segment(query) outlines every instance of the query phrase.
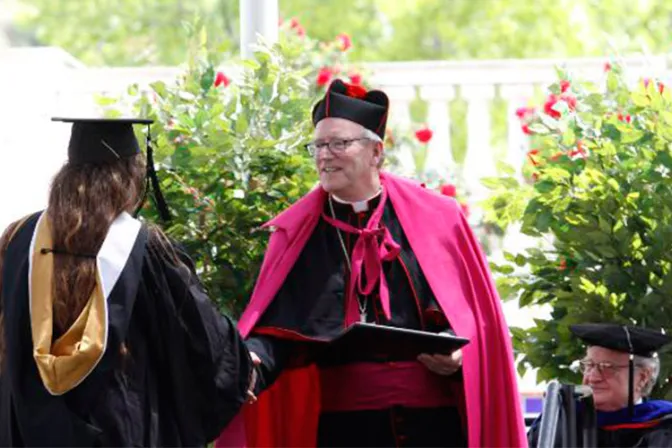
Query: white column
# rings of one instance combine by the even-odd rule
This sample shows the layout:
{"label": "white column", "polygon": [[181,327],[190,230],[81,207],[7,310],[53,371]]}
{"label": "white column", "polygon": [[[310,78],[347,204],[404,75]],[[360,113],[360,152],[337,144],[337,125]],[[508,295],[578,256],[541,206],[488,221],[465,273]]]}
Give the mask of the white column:
{"label": "white column", "polygon": [[433,136],[428,145],[428,153],[425,162],[424,170],[428,173],[433,172],[445,179],[449,176],[454,166],[454,161],[451,148],[450,122],[449,103],[454,97],[454,90],[453,86],[447,85],[441,86],[423,86],[420,90],[420,97],[424,100],[428,102],[428,114],[427,125],[433,132]]}
{"label": "white column", "polygon": [[502,97],[507,103],[507,153],[505,162],[513,167],[517,172],[519,179],[522,179],[522,168],[526,154],[529,149],[529,136],[525,134],[522,130],[520,118],[516,116],[516,110],[521,107],[531,107],[530,100],[534,92],[534,85],[506,85],[501,87],[500,93]]}
{"label": "white column", "polygon": [[481,178],[496,175],[496,167],[493,153],[491,147],[491,102],[494,97],[495,90],[493,85],[464,85],[461,89],[461,93],[467,103],[467,151],[463,171],[463,176],[471,193],[476,201],[483,199],[488,192],[481,183]]}
{"label": "white column", "polygon": [[[390,99],[390,115],[388,125],[388,129],[394,129],[402,133],[412,132],[411,125],[412,121],[410,111],[411,102],[415,99],[415,88],[411,85],[401,86],[382,87]],[[409,146],[401,143],[396,143],[395,151],[395,155],[399,163],[398,174],[406,176],[414,176],[416,172],[415,158]],[[393,135],[392,136],[396,142],[401,142],[401,135]]]}
{"label": "white column", "polygon": [[266,43],[272,44],[278,41],[278,29],[279,11],[278,0],[240,0],[240,41],[241,55],[243,59],[250,59],[253,55],[253,47],[258,41],[260,35]]}

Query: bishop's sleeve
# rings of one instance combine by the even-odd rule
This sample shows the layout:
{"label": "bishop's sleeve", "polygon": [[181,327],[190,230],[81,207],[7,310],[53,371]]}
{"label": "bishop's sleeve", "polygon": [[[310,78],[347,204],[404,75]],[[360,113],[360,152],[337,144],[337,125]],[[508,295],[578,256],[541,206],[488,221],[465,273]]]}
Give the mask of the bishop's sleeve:
{"label": "bishop's sleeve", "polygon": [[179,249],[175,249],[176,259],[159,244],[150,241],[148,267],[148,274],[153,280],[147,284],[154,314],[151,318],[156,327],[156,345],[161,346],[160,360],[164,369],[161,373],[161,381],[170,388],[175,401],[169,404],[176,409],[180,435],[184,446],[204,445],[215,439],[226,425],[233,419],[245,402],[252,372],[254,368],[249,353],[241,336],[230,318],[219,313],[199,282],[192,263],[188,256]]}

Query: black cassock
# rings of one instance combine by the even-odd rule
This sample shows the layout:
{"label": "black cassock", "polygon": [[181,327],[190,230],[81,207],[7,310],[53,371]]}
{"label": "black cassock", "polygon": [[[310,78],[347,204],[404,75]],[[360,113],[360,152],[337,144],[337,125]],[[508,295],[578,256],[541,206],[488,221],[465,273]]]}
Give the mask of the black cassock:
{"label": "black cassock", "polygon": [[[321,218],[280,290],[253,330],[248,342],[249,351],[257,353],[262,361],[258,393],[271,386],[283,369],[295,365],[314,363],[323,368],[362,362],[386,363],[387,359],[366,359],[357,353],[349,353],[346,358],[335,359],[321,355],[318,347],[308,342],[297,341],[297,335],[307,340],[311,338],[331,339],[343,331],[345,319],[345,294],[349,273],[345,256],[345,250],[351,256],[358,235],[341,231],[341,238],[335,227]],[[436,408],[409,408],[395,406],[387,409],[322,413],[320,417],[317,446],[397,446],[402,442],[411,446],[466,446],[465,435],[457,408],[451,406]],[[450,330],[449,323],[440,309],[406,237],[392,205],[388,199],[381,221],[402,249],[397,259],[382,263],[390,294],[391,320],[385,318],[377,291],[365,298],[359,296],[360,304],[365,303],[367,321],[398,327],[437,332]],[[358,228],[363,228],[379,203],[379,196],[367,202],[366,211],[356,212],[351,204],[325,201],[324,213],[331,216],[333,206],[334,217]],[[461,375],[459,371],[450,380],[460,381]]]}
{"label": "black cassock", "polygon": [[173,254],[146,226],[140,226],[137,235],[125,236],[129,253],[114,285],[106,299],[107,321],[106,344],[99,360],[88,374],[67,392],[55,395],[48,390],[33,355],[30,290],[30,249],[40,213],[28,219],[14,236],[6,251],[2,275],[2,303],[6,348],[0,380],[0,446],[203,446],[215,439],[244,403],[252,367],[248,352],[233,323],[217,311],[200,285],[190,259],[177,248]]}

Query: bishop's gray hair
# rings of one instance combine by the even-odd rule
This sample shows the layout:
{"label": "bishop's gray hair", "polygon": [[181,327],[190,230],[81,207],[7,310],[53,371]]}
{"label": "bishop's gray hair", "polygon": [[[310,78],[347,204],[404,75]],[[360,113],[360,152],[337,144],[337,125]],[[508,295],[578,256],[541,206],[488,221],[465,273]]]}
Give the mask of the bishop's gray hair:
{"label": "bishop's gray hair", "polygon": [[383,140],[379,135],[367,128],[364,128],[364,130],[363,137],[371,140],[375,142],[383,143]]}
{"label": "bishop's gray hair", "polygon": [[645,357],[634,355],[634,361],[635,365],[641,368],[649,370],[650,374],[646,383],[642,389],[642,397],[648,397],[651,393],[657,381],[660,371],[660,360],[657,356],[651,357]]}
{"label": "bishop's gray hair", "polygon": [[[363,138],[366,138],[374,142],[384,144],[383,139],[377,134],[369,129],[362,126],[363,130]],[[380,169],[384,163],[385,159],[385,154],[384,149],[381,153],[377,166]]]}

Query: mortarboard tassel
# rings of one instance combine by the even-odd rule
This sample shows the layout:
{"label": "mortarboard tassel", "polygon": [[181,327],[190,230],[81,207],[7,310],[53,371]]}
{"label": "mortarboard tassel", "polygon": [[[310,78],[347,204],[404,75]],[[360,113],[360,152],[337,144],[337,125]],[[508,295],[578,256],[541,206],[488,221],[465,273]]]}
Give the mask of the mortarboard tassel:
{"label": "mortarboard tassel", "polygon": [[160,218],[165,222],[170,221],[170,214],[166,203],[160,188],[160,184],[155,169],[153,155],[153,149],[151,145],[151,136],[149,126],[148,127],[146,142],[147,148],[147,182],[143,198],[138,207],[135,214],[137,215],[141,209],[146,199],[146,198],[151,185],[155,202]]}

